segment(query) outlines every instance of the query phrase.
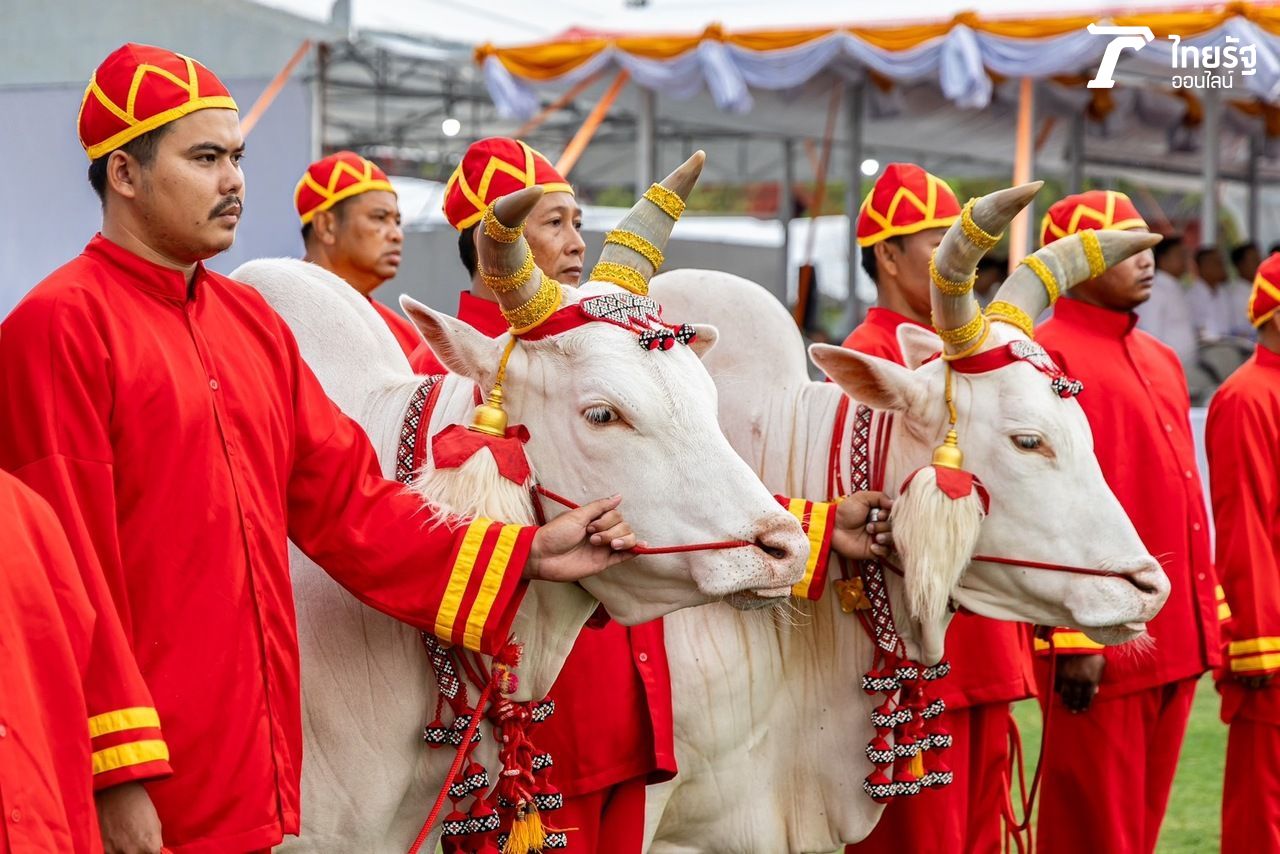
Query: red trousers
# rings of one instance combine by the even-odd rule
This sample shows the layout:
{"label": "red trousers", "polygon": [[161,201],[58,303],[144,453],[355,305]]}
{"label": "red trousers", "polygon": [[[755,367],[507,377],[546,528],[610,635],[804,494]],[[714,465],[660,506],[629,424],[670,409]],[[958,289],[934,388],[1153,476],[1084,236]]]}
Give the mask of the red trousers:
{"label": "red trousers", "polygon": [[1009,707],[1007,703],[994,703],[945,712],[945,725],[953,737],[953,747],[942,755],[955,774],[952,784],[939,790],[928,790],[916,796],[890,801],[877,826],[864,841],[845,847],[846,854],[906,854],[910,852],[965,852],[969,854],[1000,854],[1002,841],[1002,805],[1007,793],[1002,775],[1008,764]]}
{"label": "red trousers", "polygon": [[1280,850],[1280,725],[1237,718],[1230,724],[1226,764],[1222,813],[1222,852],[1249,852],[1253,854],[1277,854]]}
{"label": "red trousers", "polygon": [[1198,679],[1189,679],[1115,697],[1097,696],[1086,713],[1072,714],[1054,691],[1041,691],[1041,703],[1052,703],[1043,755],[1037,831],[1038,854],[1093,852],[1111,854],[1150,854],[1155,851]]}
{"label": "red trousers", "polygon": [[604,789],[578,796],[565,798],[564,806],[547,817],[547,823],[558,829],[567,829],[568,851],[572,854],[641,854],[645,827],[645,798],[646,778],[640,777]]}

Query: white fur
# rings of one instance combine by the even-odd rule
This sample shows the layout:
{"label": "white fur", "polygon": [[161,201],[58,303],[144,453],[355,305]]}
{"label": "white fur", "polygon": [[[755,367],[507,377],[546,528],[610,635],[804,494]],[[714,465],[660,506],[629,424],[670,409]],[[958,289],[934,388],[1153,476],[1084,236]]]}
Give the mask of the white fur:
{"label": "white fur", "polygon": [[421,468],[413,485],[414,491],[449,515],[467,518],[481,516],[516,524],[535,524],[535,516],[529,484],[516,484],[503,477],[491,452],[484,447],[455,469],[437,469],[428,464]]}
{"label": "white fur", "polygon": [[[715,388],[693,351],[682,347],[663,354],[645,353],[631,334],[601,323],[557,338],[516,348],[506,382],[511,423],[524,423],[533,434],[527,453],[550,488],[579,502],[622,491],[624,512],[638,534],[658,544],[769,536],[788,553],[778,560],[757,549],[639,557],[576,585],[532,582],[516,617],[514,632],[525,644],[518,699],[545,696],[586,619],[601,602],[619,621],[638,622],[712,599],[791,583],[802,573],[808,547],[804,535],[732,450],[716,425]],[[420,732],[433,713],[437,696],[417,631],[361,605],[295,549],[291,553],[301,658],[305,760],[303,768],[303,836],[276,849],[285,852],[404,852],[422,824],[452,756],[423,746]],[[290,326],[308,363],[332,399],[365,428],[387,474],[393,472],[401,422],[420,379],[411,374],[390,333],[367,301],[335,276],[302,261],[253,261],[234,274],[257,288]],[[434,347],[459,374],[445,377],[429,428],[432,435],[449,424],[470,423],[476,383],[488,388],[504,343],[409,301],[410,312]],[[601,399],[626,411],[635,422],[627,432],[600,432],[582,419],[582,406]],[[494,770],[493,740],[486,737],[478,758]],[[515,522],[517,507],[483,505],[486,511],[511,510]],[[448,500],[459,510],[468,500],[454,494]]]}
{"label": "white fur", "polygon": [[[856,618],[841,613],[831,594],[804,606],[793,624],[761,620],[714,605],[683,611],[664,620],[673,691],[679,777],[649,790],[648,835],[654,854],[730,851],[751,854],[832,851],[866,836],[882,812],[860,789],[870,767],[862,752],[873,733],[868,718],[872,702],[858,682],[872,662],[873,649]],[[976,545],[981,553],[1146,571],[1157,591],[1143,594],[1127,582],[974,563],[949,593],[961,604],[988,616],[1103,631],[1100,627],[1149,620],[1167,595],[1167,586],[1104,481],[1091,452],[1088,426],[1077,404],[1056,399],[1042,375],[1025,365],[983,375],[955,377],[960,439],[968,468],[980,476],[992,493],[991,513],[981,526]],[[720,421],[734,446],[774,491],[823,499],[840,385],[808,382],[800,338],[788,313],[762,287],[726,274],[681,269],[654,278],[651,291],[673,318],[714,322],[722,335],[706,362],[721,392]],[[887,361],[821,349],[824,366],[862,400],[897,412],[884,479],[891,492],[914,470],[926,463],[945,432],[941,366],[936,362],[911,372]],[[899,632],[915,657],[945,632],[946,616],[933,620],[911,618],[901,580],[889,572],[886,578]],[[1026,427],[1043,430],[1055,446],[1056,462],[1018,452],[1008,433]],[[924,357],[920,339],[902,341],[916,363]],[[847,424],[838,444],[841,458],[848,460],[851,427]],[[953,570],[944,567],[929,586],[946,587]],[[917,533],[899,522],[895,537],[915,542]],[[1009,341],[1000,324],[994,340]]]}

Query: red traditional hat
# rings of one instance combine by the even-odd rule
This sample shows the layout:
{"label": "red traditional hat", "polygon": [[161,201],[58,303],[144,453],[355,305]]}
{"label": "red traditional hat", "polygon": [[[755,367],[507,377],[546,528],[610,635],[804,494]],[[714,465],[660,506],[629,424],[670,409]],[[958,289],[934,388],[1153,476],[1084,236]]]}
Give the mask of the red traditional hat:
{"label": "red traditional hat", "polygon": [[1280,251],[1273,254],[1260,265],[1253,284],[1248,306],[1248,316],[1254,327],[1260,327],[1275,315],[1280,308]]}
{"label": "red traditional hat", "polygon": [[856,240],[860,246],[867,247],[890,237],[912,234],[927,229],[948,227],[957,220],[961,212],[961,207],[953,192],[943,181],[915,164],[907,163],[890,163],[860,206]]}
{"label": "red traditional hat", "polygon": [[84,94],[78,118],[79,138],[91,161],[111,152],[144,134],[198,110],[213,108],[239,110],[223,83],[209,70],[191,58],[158,47],[129,43],[112,52],[96,70]]}
{"label": "red traditional hat", "polygon": [[543,186],[548,193],[561,192],[573,193],[573,189],[546,158],[522,141],[504,137],[491,137],[472,143],[446,185],[443,208],[448,220],[459,232],[479,222],[489,204],[510,193],[535,185]]}
{"label": "red traditional hat", "polygon": [[303,225],[308,225],[316,213],[330,208],[342,201],[365,192],[380,190],[396,193],[394,188],[381,168],[352,151],[340,151],[311,164],[297,184],[295,191],[295,206]]}
{"label": "red traditional hat", "polygon": [[1148,225],[1126,194],[1112,190],[1092,190],[1087,192],[1068,196],[1051,206],[1042,220],[1041,246],[1083,230],[1126,230],[1134,228],[1148,229]]}

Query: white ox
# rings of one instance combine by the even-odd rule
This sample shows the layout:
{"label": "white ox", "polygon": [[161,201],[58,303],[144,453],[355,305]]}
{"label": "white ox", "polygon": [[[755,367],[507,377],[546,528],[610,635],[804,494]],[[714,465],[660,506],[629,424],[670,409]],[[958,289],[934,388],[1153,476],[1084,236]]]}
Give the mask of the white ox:
{"label": "white ox", "polygon": [[[654,854],[731,851],[741,854],[833,851],[867,836],[883,811],[861,788],[872,766],[863,751],[873,734],[868,715],[877,699],[864,694],[859,679],[872,665],[873,647],[856,618],[842,612],[830,590],[819,602],[799,604],[793,621],[710,606],[676,613],[665,620],[673,695],[679,777],[649,791],[648,850]],[[1077,402],[1057,397],[1045,376],[1024,362],[987,373],[955,376],[960,440],[967,464],[990,488],[991,506],[973,553],[1114,570],[1122,576],[1103,578],[974,562],[962,555],[955,576],[942,579],[941,595],[979,614],[1000,619],[1079,627],[1101,643],[1133,639],[1164,602],[1169,584],[1104,481],[1094,456],[1090,428]],[[874,408],[896,412],[886,469],[885,488],[892,494],[908,473],[926,462],[946,431],[942,361],[918,366],[941,347],[938,337],[918,329],[902,336],[912,370],[837,347],[814,346],[811,356],[836,384],[809,382],[801,340],[788,313],[762,287],[725,273],[686,270],[655,277],[651,293],[674,315],[716,323],[722,337],[705,362],[720,389],[720,422],[734,446],[775,492],[824,499],[836,409],[844,393]],[[948,612],[910,605],[901,580],[887,573],[898,630],[916,660],[937,661]],[[996,234],[1035,191],[1030,187],[1004,191],[977,204],[973,219]],[[1040,253],[1066,287],[1089,276],[1079,246],[1055,244]],[[946,277],[962,281],[982,252],[958,244],[955,228],[934,257]],[[1024,269],[1000,294],[1037,316],[1044,305],[1043,289]],[[1141,237],[1112,232],[1102,235],[1108,266],[1149,243]],[[894,532],[908,578],[920,571],[911,558],[923,548],[898,526]],[[998,323],[986,350],[1025,337],[1011,326]],[[851,424],[840,440],[840,460],[849,460]],[[1024,435],[1042,440],[1034,451],[1019,446]]]}
{"label": "white ox", "polygon": [[[728,443],[716,424],[716,388],[698,358],[715,342],[715,329],[699,326],[699,344],[663,352],[643,351],[634,334],[604,322],[515,348],[504,389],[512,421],[529,427],[528,457],[544,485],[578,502],[621,491],[624,511],[639,537],[656,545],[746,539],[757,548],[638,557],[575,585],[532,582],[513,630],[526,647],[517,699],[545,697],[579,631],[600,602],[622,623],[633,624],[724,597],[744,608],[777,602],[802,574],[809,547],[797,521],[785,513]],[[437,692],[417,631],[362,605],[295,549],[292,565],[301,652],[304,743],[302,835],[277,851],[403,853],[412,842],[446,776],[453,751],[429,750],[421,741],[422,728],[433,715]],[[301,261],[251,261],[234,275],[256,287],[288,322],[308,363],[334,401],[366,429],[388,475],[394,470],[400,427],[418,382],[380,319],[360,296],[331,274]],[[450,370],[428,428],[432,435],[450,424],[470,423],[476,386],[490,388],[507,338],[492,340],[461,322],[406,299],[406,308]],[[512,227],[522,221],[541,192],[536,189],[507,197],[499,206],[499,219]],[[510,522],[533,523],[531,504],[488,508],[480,495],[471,510]],[[507,271],[520,267],[493,241],[481,240],[480,261],[489,270]],[[663,183],[687,195],[701,160],[700,155]],[[563,306],[617,287],[594,284],[560,294]],[[496,772],[493,738],[486,736],[478,758]],[[603,424],[588,419],[604,409],[621,417]],[[523,240],[512,251],[528,252]],[[434,835],[422,850],[434,850]],[[660,246],[667,235],[651,235]]]}

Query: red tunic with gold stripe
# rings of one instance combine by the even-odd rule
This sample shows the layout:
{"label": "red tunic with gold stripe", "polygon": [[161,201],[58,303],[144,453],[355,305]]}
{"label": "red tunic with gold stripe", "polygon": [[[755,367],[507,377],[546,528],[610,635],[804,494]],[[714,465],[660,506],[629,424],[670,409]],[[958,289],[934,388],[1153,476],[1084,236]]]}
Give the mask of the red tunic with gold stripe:
{"label": "red tunic with gold stripe", "polygon": [[1141,854],[1155,850],[1198,677],[1219,662],[1219,600],[1209,547],[1207,513],[1198,477],[1194,444],[1188,416],[1189,398],[1180,362],[1172,350],[1136,328],[1135,314],[1108,310],[1067,297],[1057,300],[1053,318],[1037,329],[1037,338],[1064,371],[1085,384],[1078,400],[1092,428],[1094,450],[1105,478],[1150,554],[1159,557],[1172,586],[1168,601],[1147,627],[1155,642],[1148,648],[1110,647],[1100,650],[1079,632],[1056,632],[1053,640],[1061,653],[1100,653],[1107,657],[1098,693],[1085,713],[1072,714],[1050,687],[1050,659],[1038,655],[1037,668],[1052,725],[1043,749],[1043,774],[1036,846],[1043,853],[1101,851]]}
{"label": "red tunic with gold stripe", "polygon": [[[1172,350],[1135,327],[1136,315],[1095,307],[1068,297],[1057,302],[1053,317],[1037,329],[1037,339],[1069,375],[1084,382],[1085,391],[1077,397],[1093,430],[1095,452],[1107,482],[1129,516],[1149,553],[1159,557],[1172,585],[1169,599],[1147,628],[1156,642],[1150,651],[1137,657],[1127,648],[1103,648],[1077,631],[1056,631],[1053,642],[1059,653],[1101,652],[1108,657],[1101,690],[1111,696],[1200,675],[1219,663],[1219,604],[1221,597],[1210,554],[1207,518],[1188,415],[1189,400],[1181,368]],[[1047,643],[1037,640],[1037,650],[1046,651]]]}
{"label": "red tunic with gold stripe", "polygon": [[[1280,670],[1280,471],[1274,463],[1280,435],[1280,354],[1259,345],[1254,357],[1239,369],[1217,390],[1210,404],[1206,434],[1216,534],[1217,565],[1232,615],[1225,627],[1227,655],[1218,685],[1222,695],[1222,719],[1230,725],[1223,792],[1222,823],[1222,851],[1280,851],[1280,682],[1276,681]],[[1242,680],[1266,677],[1265,683],[1248,688]]]}
{"label": "red tunic with gold stripe", "polygon": [[[953,671],[933,689],[947,703],[944,723],[956,742],[945,758],[957,776],[952,786],[888,804],[877,828],[863,841],[845,850],[862,854],[894,851],[903,845],[956,846],[972,850],[994,840],[999,844],[1000,770],[1007,761],[1008,703],[1035,695],[1026,631],[1020,625],[957,612],[947,629],[946,654]],[[844,342],[844,346],[906,366],[897,330],[904,324],[922,325],[886,308],[874,307]]]}
{"label": "red tunic with gold stripe", "polygon": [[1274,676],[1280,672],[1280,469],[1273,463],[1280,438],[1280,354],[1259,346],[1255,355],[1230,377],[1215,394],[1209,408],[1206,436],[1215,522],[1217,563],[1231,616],[1225,632],[1228,642],[1222,691],[1224,721],[1239,718],[1280,725],[1280,684],[1273,680],[1265,690],[1245,690],[1234,677]]}
{"label": "red tunic with gold stripe", "polygon": [[0,463],[46,498],[61,520],[96,610],[118,614],[133,655],[95,645],[88,713],[98,721],[94,770],[98,787],[165,774],[172,756],[174,776],[148,783],[170,849],[183,854],[261,849],[298,830],[301,746],[297,644],[287,545],[290,539],[365,603],[445,639],[491,653],[504,643],[524,589],[522,572],[535,530],[479,520],[457,529],[424,525],[420,499],[383,478],[368,439],[327,397],[302,359],[290,330],[256,291],[198,266],[190,286],[181,272],[153,265],[99,236],[76,258],[38,285],[3,323],[0,347]]}
{"label": "red tunic with gold stripe", "polygon": [[416,327],[404,316],[395,310],[371,298],[370,303],[389,328],[407,358],[412,358],[418,347],[423,344],[422,336]]}
{"label": "red tunic with gold stripe", "polygon": [[0,854],[24,852],[65,852],[79,854],[101,851],[92,793],[89,731],[101,727],[102,718],[88,718],[84,688],[91,654],[106,647],[115,647],[128,656],[127,645],[113,613],[96,620],[64,534],[48,504],[12,476],[0,470]]}

